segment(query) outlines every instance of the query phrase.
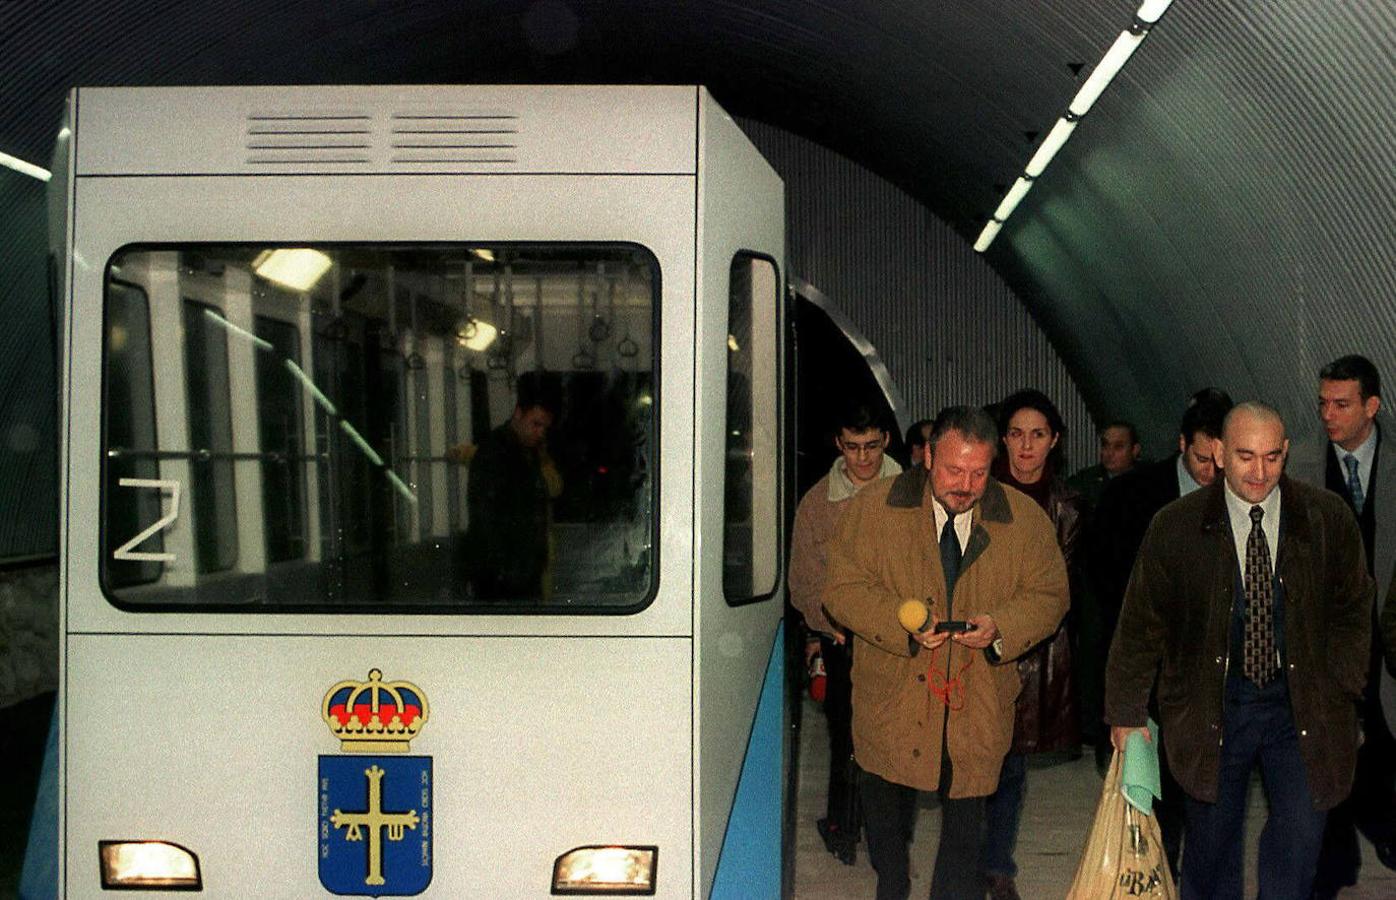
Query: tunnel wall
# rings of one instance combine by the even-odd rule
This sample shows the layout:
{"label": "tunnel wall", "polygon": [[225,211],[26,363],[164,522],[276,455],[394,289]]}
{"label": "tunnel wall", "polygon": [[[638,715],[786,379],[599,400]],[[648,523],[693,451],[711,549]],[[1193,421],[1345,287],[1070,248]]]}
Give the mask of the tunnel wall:
{"label": "tunnel wall", "polygon": [[786,181],[788,263],[790,274],[810,282],[844,312],[876,347],[907,405],[911,420],[932,416],[941,407],[962,402],[983,406],[1021,387],[1037,387],[1059,406],[1067,425],[1065,474],[1095,462],[1095,429],[1084,399],[1053,346],[1019,299],[963,238],[903,191],[846,158],[777,127],[745,119],[739,124]]}

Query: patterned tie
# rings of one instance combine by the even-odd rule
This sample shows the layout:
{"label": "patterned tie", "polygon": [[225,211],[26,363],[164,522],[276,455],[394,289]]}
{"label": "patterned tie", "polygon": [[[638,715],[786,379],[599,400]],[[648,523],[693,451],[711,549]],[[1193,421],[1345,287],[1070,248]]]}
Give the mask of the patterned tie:
{"label": "patterned tie", "polygon": [[1348,454],[1343,460],[1348,472],[1348,478],[1347,485],[1354,509],[1360,516],[1365,500],[1358,471],[1359,463],[1354,455]]}
{"label": "patterned tie", "polygon": [[1252,506],[1249,512],[1252,528],[1247,540],[1244,572],[1247,613],[1244,640],[1244,675],[1259,687],[1265,687],[1277,675],[1277,661],[1273,622],[1273,585],[1270,555],[1261,522],[1265,511],[1259,506]]}

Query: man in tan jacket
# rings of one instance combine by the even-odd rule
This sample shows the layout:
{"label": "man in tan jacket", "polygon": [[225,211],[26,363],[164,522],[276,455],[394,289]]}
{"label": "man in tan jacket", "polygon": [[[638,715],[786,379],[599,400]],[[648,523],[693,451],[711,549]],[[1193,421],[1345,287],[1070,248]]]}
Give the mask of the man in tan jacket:
{"label": "man in tan jacket", "polygon": [[[853,740],[871,861],[878,874],[878,900],[906,897],[909,891],[909,845],[917,791],[938,791],[944,814],[931,888],[931,898],[983,898],[984,886],[978,875],[986,796],[995,790],[1001,765],[1011,743],[1019,678],[1011,661],[1054,632],[1070,605],[1066,570],[1051,523],[1034,501],[988,476],[998,441],[997,425],[980,409],[954,406],[938,414],[928,442],[925,466],[870,485],[851,500],[830,548],[823,604],[833,619],[853,632]],[[926,603],[925,623],[909,634],[900,623],[897,610],[909,599]]]}
{"label": "man in tan jacket", "polygon": [[817,655],[822,659],[826,675],[826,691],[823,704],[828,725],[830,756],[826,816],[816,824],[828,850],[846,864],[854,864],[860,824],[857,814],[855,767],[852,761],[850,655],[846,632],[828,619],[822,605],[822,591],[826,572],[828,544],[849,501],[866,484],[901,473],[901,466],[885,453],[889,439],[870,403],[856,403],[840,411],[835,424],[834,444],[839,453],[828,473],[805,494],[798,507],[794,524],[788,583],[792,605],[802,614],[807,629],[805,658],[807,667]]}

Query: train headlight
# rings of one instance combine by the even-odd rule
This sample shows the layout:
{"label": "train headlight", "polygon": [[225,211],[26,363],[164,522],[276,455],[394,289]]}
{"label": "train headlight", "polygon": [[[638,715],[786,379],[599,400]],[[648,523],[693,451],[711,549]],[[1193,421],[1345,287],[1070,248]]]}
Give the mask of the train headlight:
{"label": "train headlight", "polygon": [[658,847],[654,846],[580,846],[563,854],[555,860],[551,894],[558,895],[598,894],[642,896],[655,894]]}
{"label": "train headlight", "polygon": [[98,841],[102,887],[106,890],[134,889],[147,890],[176,890],[201,891],[202,883],[197,855],[186,848],[171,842],[137,840],[133,841]]}

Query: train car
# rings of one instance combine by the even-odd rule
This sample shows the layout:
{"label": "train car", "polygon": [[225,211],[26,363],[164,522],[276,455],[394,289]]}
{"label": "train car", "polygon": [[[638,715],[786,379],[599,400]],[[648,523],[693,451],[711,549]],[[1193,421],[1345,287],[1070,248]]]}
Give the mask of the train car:
{"label": "train car", "polygon": [[775,897],[780,891],[783,768],[782,561],[787,503],[783,184],[702,87],[459,87],[80,88],[72,93],[53,178],[53,245],[63,295],[59,896],[197,889],[215,897],[649,895],[663,897]]}

